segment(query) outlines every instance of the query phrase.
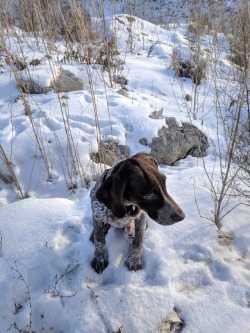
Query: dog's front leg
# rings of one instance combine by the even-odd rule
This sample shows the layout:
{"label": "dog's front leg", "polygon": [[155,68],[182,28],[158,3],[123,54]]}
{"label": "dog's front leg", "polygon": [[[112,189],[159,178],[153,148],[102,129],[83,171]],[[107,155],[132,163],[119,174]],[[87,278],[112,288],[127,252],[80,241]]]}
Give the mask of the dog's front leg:
{"label": "dog's front leg", "polygon": [[93,232],[95,248],[95,254],[93,260],[91,261],[91,265],[94,270],[99,274],[108,266],[108,255],[106,247],[105,236],[107,233],[110,227],[110,225],[106,223],[98,222],[93,218],[93,222],[94,228]]}
{"label": "dog's front leg", "polygon": [[126,267],[127,266],[128,270],[132,270],[136,271],[141,269],[143,268],[141,256],[142,252],[143,245],[144,233],[146,226],[147,217],[146,213],[142,213],[140,217],[141,218],[136,219],[135,222],[135,235],[133,240],[131,244],[130,251],[128,258],[125,262]]}

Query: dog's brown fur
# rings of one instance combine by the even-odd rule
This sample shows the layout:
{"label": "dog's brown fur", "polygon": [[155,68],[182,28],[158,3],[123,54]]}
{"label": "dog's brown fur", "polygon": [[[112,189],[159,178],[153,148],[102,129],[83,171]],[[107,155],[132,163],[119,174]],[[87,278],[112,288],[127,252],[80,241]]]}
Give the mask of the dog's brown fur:
{"label": "dog's brown fur", "polygon": [[125,227],[125,233],[131,242],[131,247],[129,257],[125,263],[129,270],[137,270],[142,268],[141,255],[144,233],[147,215],[156,222],[163,225],[169,225],[183,220],[185,216],[180,208],[167,192],[165,182],[166,176],[159,172],[156,161],[147,153],[139,153],[129,158],[119,162],[107,173],[106,178],[97,183],[91,193],[94,229],[93,234],[93,238],[96,248],[95,256],[92,262],[92,267],[100,274],[108,264],[108,257],[105,245],[105,235],[110,225],[120,228]]}

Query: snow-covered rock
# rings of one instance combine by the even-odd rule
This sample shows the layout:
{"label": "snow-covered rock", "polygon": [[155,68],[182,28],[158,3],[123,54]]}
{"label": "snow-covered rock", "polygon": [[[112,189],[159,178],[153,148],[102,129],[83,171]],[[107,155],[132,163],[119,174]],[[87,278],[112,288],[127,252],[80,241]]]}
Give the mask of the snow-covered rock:
{"label": "snow-covered rock", "polygon": [[70,71],[66,70],[59,66],[55,65],[42,64],[37,66],[29,66],[24,70],[20,74],[20,78],[18,82],[19,86],[24,90],[22,91],[32,94],[44,94],[53,89],[56,92],[67,92],[81,90],[83,89],[83,81]]}
{"label": "snow-covered rock", "polygon": [[61,68],[58,77],[53,81],[52,81],[50,86],[52,87],[55,92],[66,92],[82,90],[84,86],[83,81],[75,75],[75,74],[68,70]]}

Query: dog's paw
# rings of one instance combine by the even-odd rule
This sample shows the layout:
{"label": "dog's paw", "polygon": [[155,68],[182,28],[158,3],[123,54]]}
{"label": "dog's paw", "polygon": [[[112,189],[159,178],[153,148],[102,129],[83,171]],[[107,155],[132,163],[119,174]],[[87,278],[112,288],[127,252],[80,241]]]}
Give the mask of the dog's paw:
{"label": "dog's paw", "polygon": [[91,262],[91,265],[93,269],[94,269],[96,273],[101,274],[103,271],[108,265],[108,263],[109,263],[107,258],[103,257],[98,257],[97,259],[95,256]]}
{"label": "dog's paw", "polygon": [[141,258],[129,258],[124,262],[125,266],[127,266],[128,270],[131,271],[133,270],[136,271],[143,269],[143,266]]}

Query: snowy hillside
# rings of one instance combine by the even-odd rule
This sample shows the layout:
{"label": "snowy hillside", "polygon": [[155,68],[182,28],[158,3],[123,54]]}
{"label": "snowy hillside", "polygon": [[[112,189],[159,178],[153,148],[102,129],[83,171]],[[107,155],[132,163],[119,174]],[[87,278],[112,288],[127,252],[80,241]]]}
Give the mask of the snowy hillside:
{"label": "snowy hillside", "polygon": [[[217,119],[212,65],[206,68],[206,78],[196,87],[190,79],[177,79],[173,66],[173,50],[180,50],[183,58],[190,56],[190,36],[186,25],[170,26],[168,30],[138,18],[124,15],[118,15],[110,21],[109,30],[114,32],[118,42],[119,57],[122,64],[119,70],[127,80],[128,97],[119,94],[120,84],[110,85],[108,73],[97,64],[87,65],[80,62],[62,62],[66,46],[58,43],[48,58],[48,50],[43,43],[37,43],[37,38],[16,28],[9,32],[8,44],[13,56],[22,53],[27,64],[36,58],[42,61],[38,66],[29,65],[30,73],[35,72],[37,82],[47,86],[60,66],[84,81],[82,90],[58,94],[51,90],[44,94],[25,94],[31,112],[28,116],[16,82],[16,78],[10,65],[1,67],[0,86],[0,143],[8,158],[26,198],[21,200],[20,195],[13,183],[0,182],[0,332],[113,333],[142,333],[165,332],[160,326],[170,316],[174,309],[183,322],[182,333],[250,333],[250,237],[249,206],[240,205],[222,219],[222,230],[228,234],[219,239],[215,224],[199,215],[198,207],[203,216],[212,219],[214,207],[207,173],[216,181],[220,176],[220,161],[215,153],[218,147],[226,147],[222,124]],[[129,245],[121,230],[111,229],[106,237],[109,255],[109,265],[100,276],[91,269],[90,262],[94,254],[94,247],[89,238],[92,229],[89,193],[97,176],[105,167],[90,160],[90,153],[98,150],[97,137],[129,146],[130,156],[142,150],[150,152],[150,146],[141,145],[140,139],[145,138],[149,144],[165,124],[165,117],[175,117],[178,122],[191,122],[207,135],[210,145],[204,158],[188,157],[178,161],[172,166],[160,165],[159,170],[167,176],[167,190],[185,212],[185,221],[166,228],[150,220],[145,235],[143,254],[144,270],[130,273],[124,265],[128,253]],[[223,76],[230,72],[232,64],[228,60],[225,40],[222,34],[217,36],[221,43],[217,83],[222,87],[227,86]],[[211,48],[213,41],[212,35],[204,35],[201,42],[202,54],[209,64],[216,57]],[[75,174],[70,161],[69,142],[73,143],[79,173]],[[226,211],[241,203],[240,199],[231,197]],[[153,119],[148,116],[163,107],[163,112],[159,119]],[[9,173],[2,158],[0,162],[1,174]],[[44,153],[51,169],[49,176],[43,157]],[[237,94],[233,83],[229,83],[231,94]],[[39,149],[36,132],[44,150]],[[191,102],[184,98],[191,95]]]}

